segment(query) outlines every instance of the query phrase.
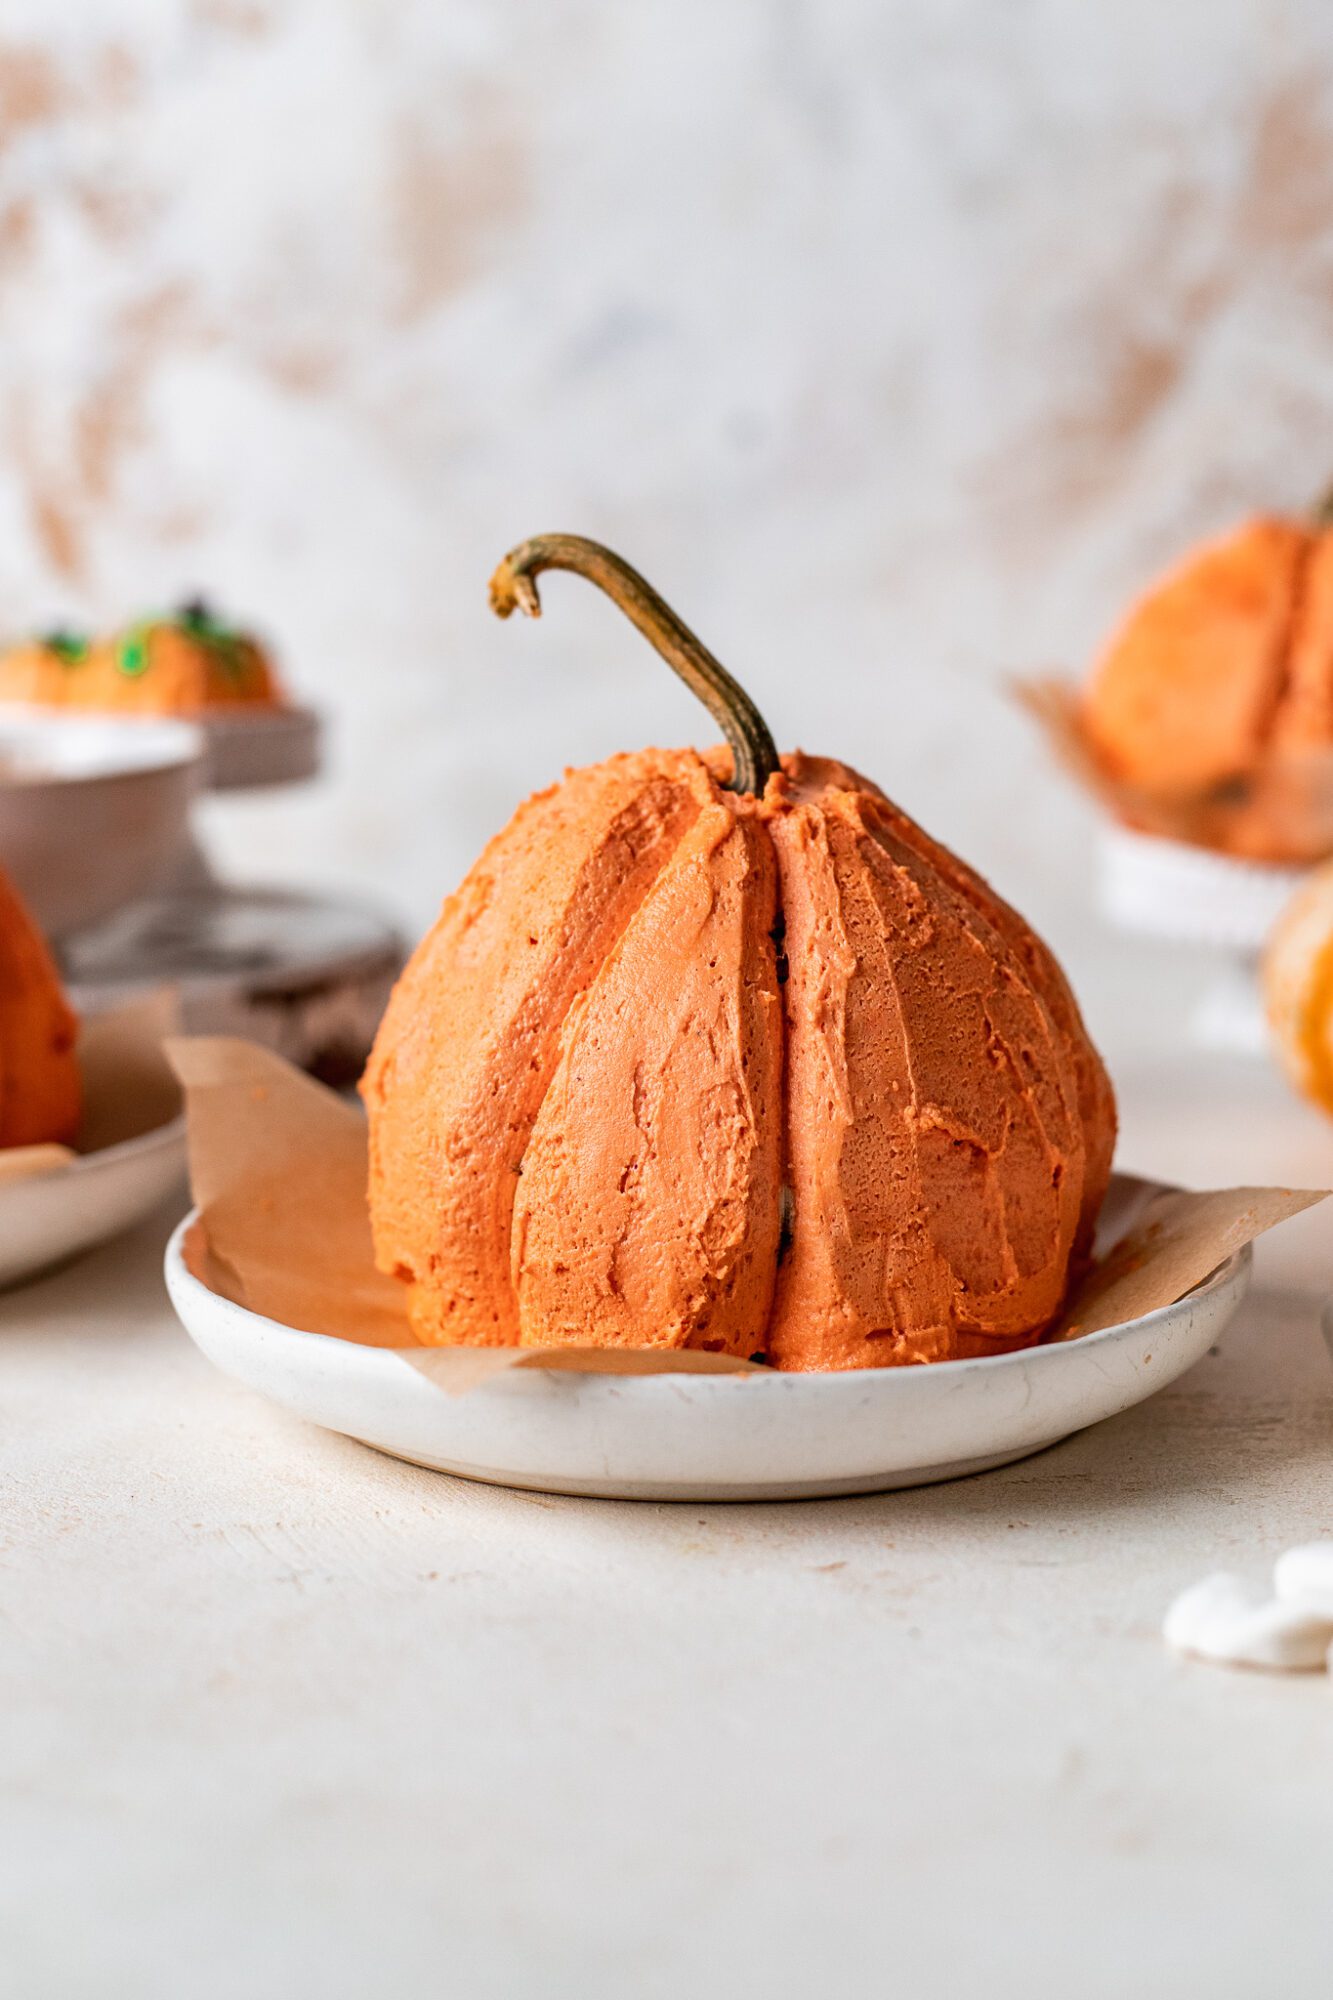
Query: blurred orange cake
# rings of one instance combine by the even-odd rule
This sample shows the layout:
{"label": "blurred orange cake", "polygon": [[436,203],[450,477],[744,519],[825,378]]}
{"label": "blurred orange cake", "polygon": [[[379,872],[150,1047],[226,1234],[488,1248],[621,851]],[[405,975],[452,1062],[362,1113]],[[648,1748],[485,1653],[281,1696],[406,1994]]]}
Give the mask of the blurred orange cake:
{"label": "blurred orange cake", "polygon": [[[1195,838],[1254,859],[1312,859],[1333,845],[1330,807],[1333,773],[1333,530],[1320,519],[1255,518],[1218,542],[1194,551],[1134,605],[1094,670],[1079,711],[1081,733],[1106,782],[1166,810],[1198,808]],[[1144,822],[1131,806],[1126,817]]]}
{"label": "blurred orange cake", "polygon": [[195,598],[169,616],[141,619],[114,637],[89,641],[68,632],[54,632],[22,643],[0,659],[0,699],[106,712],[199,715],[218,709],[283,706],[283,697],[271,660],[254,636],[219,619],[205,602]]}

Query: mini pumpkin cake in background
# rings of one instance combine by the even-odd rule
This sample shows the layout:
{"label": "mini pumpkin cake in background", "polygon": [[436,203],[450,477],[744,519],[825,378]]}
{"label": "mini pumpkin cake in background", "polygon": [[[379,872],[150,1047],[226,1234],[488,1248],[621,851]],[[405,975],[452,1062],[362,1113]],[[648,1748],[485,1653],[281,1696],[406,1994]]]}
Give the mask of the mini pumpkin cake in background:
{"label": "mini pumpkin cake in background", "polygon": [[1104,812],[1094,840],[1098,901],[1114,928],[1209,954],[1209,975],[1182,1026],[1190,1041],[1229,1055],[1263,1056],[1267,1040],[1256,974],[1259,955],[1272,926],[1313,865],[1333,852],[1333,504],[1326,500],[1307,518],[1257,517],[1192,552],[1132,607],[1081,689],[1055,677],[1019,683],[1016,692],[1037,718],[1059,760]]}
{"label": "mini pumpkin cake in background", "polygon": [[1132,824],[1255,861],[1304,864],[1333,850],[1333,535],[1326,506],[1308,521],[1261,517],[1191,554],[1134,606],[1095,668],[1076,715],[1085,744],[1123,817]]}
{"label": "mini pumpkin cake in background", "polygon": [[834,1369],[939,1361],[1032,1345],[1052,1323],[1086,1257],[1109,1175],[1116,1123],[1111,1088],[1061,970],[1037,936],[987,885],[846,764],[797,752],[780,758],[755,705],[645,581],[609,551],[575,536],[543,536],[514,549],[491,581],[495,611],[538,613],[537,573],[563,567],[591,579],[618,604],[714,714],[728,750],[642,750],[575,772],[528,801],[486,849],[413,956],[389,1003],[363,1083],[370,1135],[370,1205],[378,1264],[406,1282],[413,1331],[426,1344],[696,1348],[767,1357],[781,1369]]}
{"label": "mini pumpkin cake in background", "polygon": [[238,707],[273,708],[284,702],[271,661],[254,636],[219,619],[202,599],[193,599],[168,616],[138,620],[114,638],[94,642],[79,670],[68,677],[66,701],[73,705],[104,712],[172,714],[191,718]]}
{"label": "mini pumpkin cake in background", "polygon": [[76,1053],[77,1021],[66,999],[49,949],[9,879],[0,871],[0,1148],[68,1142],[74,1138],[80,1119],[81,1087]]}
{"label": "mini pumpkin cake in background", "polygon": [[202,599],[192,599],[170,615],[139,620],[112,637],[96,639],[60,628],[26,639],[0,656],[0,701],[105,713],[204,716],[221,710],[279,708],[285,702],[270,657],[253,636],[219,619]]}
{"label": "mini pumpkin cake in background", "polygon": [[1272,1044],[1284,1070],[1297,1091],[1333,1117],[1333,863],[1316,871],[1297,893],[1274,927],[1262,963],[1263,990]]}

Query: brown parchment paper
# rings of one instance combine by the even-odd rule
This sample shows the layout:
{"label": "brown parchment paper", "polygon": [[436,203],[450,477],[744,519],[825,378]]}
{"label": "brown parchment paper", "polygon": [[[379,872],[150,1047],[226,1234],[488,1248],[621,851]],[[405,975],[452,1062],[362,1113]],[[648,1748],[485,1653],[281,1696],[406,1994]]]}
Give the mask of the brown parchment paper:
{"label": "brown parchment paper", "polygon": [[164,1052],[164,1042],[179,1026],[179,1002],[173,990],[164,989],[80,1022],[77,1048],[83,1095],[82,1115],[75,1145],[45,1144],[0,1149],[0,1187],[69,1167],[75,1159],[156,1130],[181,1114],[183,1093]]}
{"label": "brown parchment paper", "polygon": [[1068,1340],[1134,1319],[1183,1297],[1231,1255],[1278,1223],[1326,1198],[1322,1191],[1263,1188],[1242,1188],[1207,1192],[1159,1189],[1142,1205],[1129,1228],[1094,1264],[1047,1340]]}
{"label": "brown parchment paper", "polygon": [[[582,1347],[485,1349],[420,1347],[413,1341],[401,1285],[375,1271],[366,1198],[366,1126],[361,1112],[266,1049],[232,1037],[173,1038],[165,1046],[185,1093],[192,1189],[199,1217],[186,1242],[187,1266],[213,1292],[287,1326],[396,1350],[447,1391],[458,1394],[505,1370],[532,1366],[612,1374],[723,1372],[761,1376],[768,1371],[732,1357],[700,1352]],[[1170,1304],[1190,1290],[1236,1249],[1276,1223],[1324,1198],[1320,1192],[1252,1188],[1200,1194],[1165,1192],[1146,1182],[1121,1184],[1117,1212],[1108,1216],[1108,1242],[1051,1339],[1069,1339]]]}
{"label": "brown parchment paper", "polygon": [[1098,762],[1081,727],[1079,690],[1057,677],[1018,680],[1011,684],[1014,698],[1035,718],[1061,766],[1115,818],[1138,831],[1256,861],[1318,861],[1333,852],[1333,753],[1323,750],[1272,752],[1262,768],[1246,781],[1200,793],[1162,795],[1117,782]]}

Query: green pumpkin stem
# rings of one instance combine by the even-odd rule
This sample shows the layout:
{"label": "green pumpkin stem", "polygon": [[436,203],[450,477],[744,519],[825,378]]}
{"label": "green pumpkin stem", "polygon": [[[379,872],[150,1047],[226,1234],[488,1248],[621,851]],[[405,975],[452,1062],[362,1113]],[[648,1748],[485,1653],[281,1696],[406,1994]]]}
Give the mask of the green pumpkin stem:
{"label": "green pumpkin stem", "polygon": [[1310,525],[1316,529],[1333,527],[1333,485],[1326,489],[1310,511],[1309,518]]}
{"label": "green pumpkin stem", "polygon": [[729,789],[742,794],[762,795],[769,777],[780,768],[778,754],[769,729],[750,697],[641,575],[608,548],[581,536],[554,534],[530,538],[509,551],[490,580],[491,608],[504,619],[517,609],[534,618],[541,609],[535,578],[546,569],[564,569],[585,577],[609,596],[713,715],[733,753],[733,775]]}

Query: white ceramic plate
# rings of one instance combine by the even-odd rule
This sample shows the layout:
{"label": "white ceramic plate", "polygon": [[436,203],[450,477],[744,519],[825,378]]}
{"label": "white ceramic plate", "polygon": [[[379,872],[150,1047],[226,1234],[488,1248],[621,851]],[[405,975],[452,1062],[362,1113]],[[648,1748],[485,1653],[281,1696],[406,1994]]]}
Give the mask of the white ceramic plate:
{"label": "white ceramic plate", "polygon": [[1009,1463],[1138,1403],[1179,1376],[1205,1353],[1234,1313],[1250,1281],[1251,1249],[1235,1254],[1184,1300],[1137,1320],[1075,1341],[1003,1356],[913,1368],[813,1374],[602,1376],[532,1369],[504,1373],[462,1395],[448,1395],[401,1354],[285,1327],[214,1294],[187,1269],[183,1250],[189,1217],[167,1246],[166,1279],[174,1307],[197,1345],[219,1368],[297,1415],[423,1466],[507,1486],[598,1497],[707,1501],[772,1500],[878,1491],[951,1478]]}
{"label": "white ceramic plate", "polygon": [[148,1216],[184,1179],[186,1159],[185,1122],[182,1114],[151,1131],[80,1156],[50,1173],[6,1185],[0,1182],[0,1286],[13,1285],[104,1242]]}

